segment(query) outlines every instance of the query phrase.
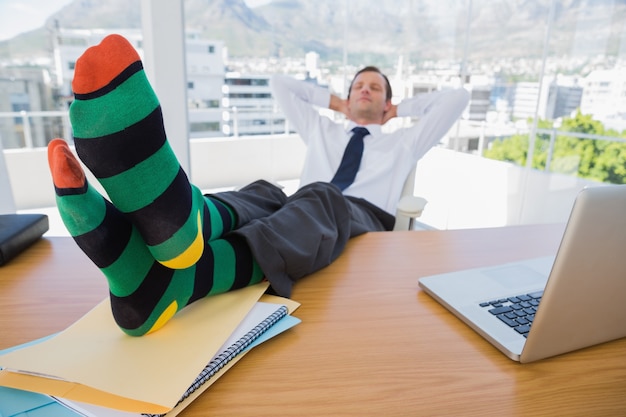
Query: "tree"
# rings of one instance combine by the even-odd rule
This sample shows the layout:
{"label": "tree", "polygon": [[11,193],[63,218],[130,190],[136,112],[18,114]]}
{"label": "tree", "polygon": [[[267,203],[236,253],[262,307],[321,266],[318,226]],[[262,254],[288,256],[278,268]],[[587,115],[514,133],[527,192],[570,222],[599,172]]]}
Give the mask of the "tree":
{"label": "tree", "polygon": [[[525,166],[528,155],[529,141],[529,135],[518,134],[510,137],[494,141],[490,145],[489,149],[485,151],[484,156],[488,158],[493,159],[511,162],[521,166]],[[532,167],[538,169],[544,169],[547,158],[547,152],[549,144],[549,135],[543,134],[537,134],[536,136]],[[551,123],[546,121],[540,120],[538,123],[538,129],[547,129],[552,127]]]}
{"label": "tree", "polygon": [[[615,142],[608,139],[594,139],[557,135],[550,160],[550,171],[576,176],[597,181],[622,184],[626,182],[626,130],[620,134],[613,130],[606,130],[603,124],[595,119],[590,115],[585,115],[578,111],[573,117],[563,119],[559,132],[567,132],[601,136],[609,138],[616,138]],[[514,135],[505,139],[494,141],[485,153],[485,157],[514,163],[524,167],[526,163],[529,139],[527,135]],[[550,134],[540,133],[536,136],[532,168],[544,170],[547,162],[550,144]],[[551,121],[539,120],[538,125],[539,130],[546,129],[553,129]]]}

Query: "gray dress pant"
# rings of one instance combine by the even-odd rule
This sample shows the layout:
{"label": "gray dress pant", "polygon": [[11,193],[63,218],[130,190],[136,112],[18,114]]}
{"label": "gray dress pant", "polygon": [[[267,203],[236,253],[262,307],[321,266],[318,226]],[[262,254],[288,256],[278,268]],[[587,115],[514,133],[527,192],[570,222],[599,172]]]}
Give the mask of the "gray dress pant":
{"label": "gray dress pant", "polygon": [[237,216],[235,230],[229,233],[244,238],[275,293],[289,298],[294,282],[330,264],[342,253],[349,238],[371,231],[391,231],[396,220],[392,215],[363,199],[343,195],[334,184],[319,182],[306,185],[290,196],[286,196],[280,188],[264,180],[259,180],[237,191],[222,192],[209,195],[227,204],[233,209]]}

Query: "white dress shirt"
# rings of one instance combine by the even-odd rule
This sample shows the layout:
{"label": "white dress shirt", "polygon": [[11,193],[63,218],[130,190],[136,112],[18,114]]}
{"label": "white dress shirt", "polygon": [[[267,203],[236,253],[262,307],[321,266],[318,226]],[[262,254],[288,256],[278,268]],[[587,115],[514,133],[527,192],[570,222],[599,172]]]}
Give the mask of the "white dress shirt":
{"label": "white dress shirt", "polygon": [[[412,126],[398,129],[391,133],[383,133],[381,124],[364,125],[371,133],[364,138],[364,149],[360,167],[354,182],[342,192],[347,195],[363,198],[394,215],[405,179],[421,157],[441,140],[461,114],[469,100],[469,93],[463,89],[448,89],[419,95],[402,101],[397,106],[397,117],[411,116],[420,118]],[[328,108],[331,94],[328,89],[284,75],[274,75],[271,80],[274,95],[286,117],[308,147],[300,180],[300,186],[318,181],[329,182],[338,168],[355,123],[350,121],[346,126],[320,114],[318,108]]]}

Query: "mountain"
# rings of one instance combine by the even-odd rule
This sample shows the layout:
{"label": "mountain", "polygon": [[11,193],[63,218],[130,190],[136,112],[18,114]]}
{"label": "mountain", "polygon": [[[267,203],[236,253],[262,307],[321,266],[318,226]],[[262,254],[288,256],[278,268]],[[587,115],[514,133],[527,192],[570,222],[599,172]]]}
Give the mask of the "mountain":
{"label": "mountain", "polygon": [[[378,55],[395,56],[402,55],[413,61],[443,59],[461,60],[468,35],[471,48],[468,55],[469,60],[496,58],[541,58],[551,0],[474,0],[470,3],[456,0],[414,0],[392,1],[370,0],[276,0],[263,6],[249,8],[243,0],[184,0],[185,23],[188,28],[200,31],[206,38],[224,40],[231,57],[303,56],[306,52],[315,51],[324,59],[341,59],[345,43],[350,59],[373,59]],[[550,56],[567,54],[584,56],[617,55],[621,46],[620,38],[626,25],[626,0],[563,0],[555,3],[553,32],[559,35],[551,37]],[[75,0],[48,19],[45,27],[0,43],[0,58],[9,54],[27,56],[48,53],[40,45],[48,45],[46,39],[54,26],[65,28],[141,28],[141,0]],[[467,3],[472,5],[471,16],[467,10]]]}

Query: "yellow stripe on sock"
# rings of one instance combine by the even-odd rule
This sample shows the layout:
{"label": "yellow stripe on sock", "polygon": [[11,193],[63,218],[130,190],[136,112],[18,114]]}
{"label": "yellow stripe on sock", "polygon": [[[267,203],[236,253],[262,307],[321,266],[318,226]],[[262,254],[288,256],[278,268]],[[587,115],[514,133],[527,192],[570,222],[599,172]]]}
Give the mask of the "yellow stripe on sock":
{"label": "yellow stripe on sock", "polygon": [[176,301],[173,301],[165,310],[160,316],[150,330],[146,334],[151,333],[159,329],[165,325],[175,314],[178,310],[178,305]]}
{"label": "yellow stripe on sock", "polygon": [[194,240],[186,250],[176,257],[166,261],[158,261],[163,265],[169,268],[176,269],[183,269],[194,265],[201,257],[205,246],[202,230],[202,223],[200,210],[198,211],[197,218],[197,227],[198,233]]}

